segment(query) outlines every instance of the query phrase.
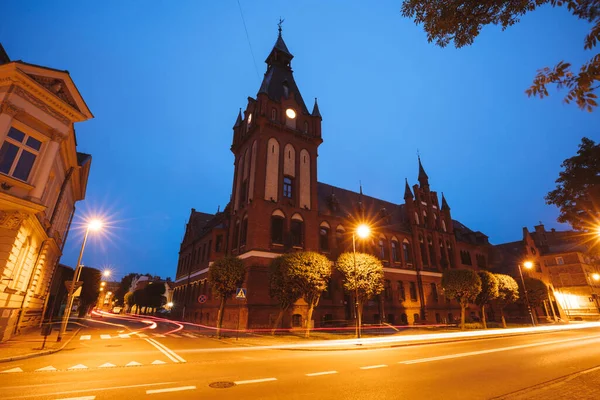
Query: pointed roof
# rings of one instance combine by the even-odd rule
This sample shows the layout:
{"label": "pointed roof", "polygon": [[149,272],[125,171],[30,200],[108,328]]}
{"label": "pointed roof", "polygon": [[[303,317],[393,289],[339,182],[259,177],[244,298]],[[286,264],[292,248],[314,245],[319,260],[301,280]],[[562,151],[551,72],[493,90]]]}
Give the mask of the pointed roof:
{"label": "pointed roof", "polygon": [[310,114],[313,116],[318,117],[322,119],[322,118],[317,101],[317,99],[315,96],[315,100],[312,113]]}
{"label": "pointed roof", "polygon": [[428,176],[424,170],[424,169],[421,162],[420,156],[418,156],[419,169],[418,180],[422,187],[429,186],[428,180]]}
{"label": "pointed roof", "polygon": [[443,191],[442,193],[442,205],[441,210],[446,210],[450,211],[450,208],[444,196]]}
{"label": "pointed roof", "polygon": [[404,199],[406,200],[411,199],[411,200],[413,199],[413,195],[407,180],[407,178],[405,178],[405,188]]}
{"label": "pointed roof", "polygon": [[8,55],[4,49],[1,43],[0,44],[0,65],[5,64],[10,62],[10,59]]}
{"label": "pointed roof", "polygon": [[258,93],[262,93],[267,94],[270,99],[279,103],[283,97],[288,98],[293,97],[299,106],[302,113],[306,115],[310,115],[294,79],[291,67],[291,61],[294,57],[289,51],[281,35],[281,30],[275,44],[269,55],[265,61],[268,66],[266,71]]}
{"label": "pointed roof", "polygon": [[233,127],[233,128],[237,128],[237,127],[241,126],[242,122],[241,108],[240,107],[239,112],[236,121]]}

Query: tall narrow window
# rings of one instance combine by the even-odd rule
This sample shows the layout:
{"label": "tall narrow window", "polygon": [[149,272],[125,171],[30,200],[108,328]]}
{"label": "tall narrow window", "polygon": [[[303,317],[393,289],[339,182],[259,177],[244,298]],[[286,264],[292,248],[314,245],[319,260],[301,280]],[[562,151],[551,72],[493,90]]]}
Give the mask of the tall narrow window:
{"label": "tall narrow window", "polygon": [[384,296],[386,300],[391,300],[392,298],[391,281],[389,280],[385,280],[384,285]]}
{"label": "tall narrow window", "polygon": [[427,257],[427,248],[422,235],[419,236],[421,255],[423,265],[429,265]]}
{"label": "tall narrow window", "polygon": [[419,220],[419,216],[417,212],[415,210],[414,214],[415,220],[416,225],[419,225],[420,221]]}
{"label": "tall narrow window", "polygon": [[405,290],[404,286],[403,281],[398,281],[397,284],[398,284],[398,288],[399,300],[401,301],[405,301],[406,299]]}
{"label": "tall narrow window", "polygon": [[295,219],[294,218],[291,222],[290,230],[292,241],[292,246],[297,247],[302,247],[304,246],[303,235],[303,221]]}
{"label": "tall narrow window", "polygon": [[410,294],[411,301],[417,301],[417,297],[416,284],[415,282],[409,282],[409,286]]}
{"label": "tall narrow window", "polygon": [[305,121],[304,123],[304,127],[303,132],[306,134],[308,134],[308,122]]}
{"label": "tall narrow window", "polygon": [[442,219],[441,222],[443,232],[446,232],[447,231],[446,224],[444,219]]}
{"label": "tall narrow window", "polygon": [[248,181],[247,179],[243,179],[240,186],[240,195],[239,193],[240,205],[241,205],[245,203],[247,199]]}
{"label": "tall narrow window", "polygon": [[276,121],[277,117],[277,110],[274,108],[272,108],[271,113],[271,119],[272,121]]}
{"label": "tall narrow window", "polygon": [[240,242],[240,246],[245,246],[247,241],[248,218],[246,215],[242,221],[241,227]]}
{"label": "tall narrow window", "polygon": [[218,235],[216,238],[215,251],[217,252],[221,252],[222,250],[223,239],[223,235]]}
{"label": "tall narrow window", "polygon": [[271,240],[273,244],[283,244],[284,219],[283,217],[277,215],[271,216]]}
{"label": "tall narrow window", "polygon": [[0,172],[26,182],[41,148],[42,142],[30,136],[13,127],[11,127],[3,144],[0,150]]}
{"label": "tall narrow window", "polygon": [[239,242],[240,226],[240,222],[238,219],[235,224],[233,236],[233,242],[232,249],[237,249]]}
{"label": "tall narrow window", "polygon": [[210,260],[210,258],[212,247],[212,240],[209,240],[208,244],[207,253],[207,259]]}
{"label": "tall narrow window", "polygon": [[342,252],[344,249],[344,234],[345,232],[342,226],[338,226],[336,230],[336,246],[339,252]]}
{"label": "tall narrow window", "polygon": [[412,254],[410,242],[404,238],[403,242],[402,247],[403,245],[403,251],[404,261],[407,265],[412,263]]}
{"label": "tall narrow window", "polygon": [[399,246],[397,241],[396,240],[392,240],[391,244],[392,254],[392,260],[395,262],[400,262],[399,250],[398,248]]}
{"label": "tall narrow window", "polygon": [[423,225],[426,227],[428,227],[428,220],[426,211],[423,211]]}
{"label": "tall narrow window", "polygon": [[439,302],[439,298],[437,290],[437,286],[435,283],[431,283],[430,285],[433,302],[437,303]]}
{"label": "tall narrow window", "polygon": [[431,236],[429,236],[428,239],[428,244],[430,256],[430,261],[431,265],[436,265],[437,263],[437,258],[435,252],[435,248]]}
{"label": "tall narrow window", "polygon": [[448,253],[449,263],[451,267],[454,267],[454,255],[452,245],[450,241],[447,241],[446,244],[447,249]]}
{"label": "tall narrow window", "polygon": [[384,238],[380,238],[378,243],[379,249],[379,255],[380,259],[385,260],[387,260],[386,241]]}
{"label": "tall narrow window", "polygon": [[285,176],[287,177],[284,177],[283,186],[283,197],[292,199],[293,193],[293,178],[289,177]]}
{"label": "tall narrow window", "polygon": [[326,252],[330,251],[329,242],[329,228],[326,226],[322,225],[319,230],[319,235],[320,247],[321,251]]}

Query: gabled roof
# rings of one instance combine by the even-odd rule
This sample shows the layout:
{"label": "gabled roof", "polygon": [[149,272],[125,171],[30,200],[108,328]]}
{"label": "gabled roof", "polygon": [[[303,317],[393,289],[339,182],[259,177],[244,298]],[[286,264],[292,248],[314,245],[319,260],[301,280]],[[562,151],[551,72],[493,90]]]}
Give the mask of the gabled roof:
{"label": "gabled roof", "polygon": [[555,231],[530,232],[530,234],[537,246],[541,249],[544,254],[571,252],[579,252],[584,253],[588,252],[596,241],[593,235],[575,231]]}
{"label": "gabled roof", "polygon": [[461,242],[473,244],[478,245],[484,245],[489,244],[488,236],[479,231],[474,231],[469,228],[460,222],[453,219],[453,226],[456,239]]}

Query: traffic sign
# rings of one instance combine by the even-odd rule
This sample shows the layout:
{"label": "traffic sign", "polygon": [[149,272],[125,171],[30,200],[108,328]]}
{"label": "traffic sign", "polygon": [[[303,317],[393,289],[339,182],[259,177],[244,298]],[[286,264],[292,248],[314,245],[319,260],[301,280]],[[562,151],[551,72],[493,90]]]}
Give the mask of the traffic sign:
{"label": "traffic sign", "polygon": [[239,299],[246,299],[246,295],[247,291],[246,288],[237,288],[236,291],[236,298]]}
{"label": "traffic sign", "polygon": [[197,300],[198,300],[199,304],[200,302],[201,304],[206,302],[207,300],[207,296],[205,295],[200,295]]}
{"label": "traffic sign", "polygon": [[[67,290],[68,291],[69,291],[73,282],[70,279],[69,281],[65,281],[64,283]],[[74,290],[76,290],[82,286],[83,285],[83,281],[76,281],[75,283]]]}

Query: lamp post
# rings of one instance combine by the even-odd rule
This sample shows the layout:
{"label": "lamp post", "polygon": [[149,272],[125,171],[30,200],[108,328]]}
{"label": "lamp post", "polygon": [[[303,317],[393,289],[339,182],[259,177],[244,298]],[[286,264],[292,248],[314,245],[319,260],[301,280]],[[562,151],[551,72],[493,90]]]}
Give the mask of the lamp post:
{"label": "lamp post", "polygon": [[370,228],[364,224],[360,224],[352,233],[353,252],[354,272],[355,296],[355,316],[356,334],[357,338],[361,338],[361,322],[359,316],[359,311],[358,288],[357,272],[356,257],[356,245],[355,247],[356,235],[357,235],[361,238],[367,238],[370,234]]}
{"label": "lamp post", "polygon": [[[523,288],[525,295],[528,311],[531,319],[532,325],[535,326],[535,323],[531,308],[528,297],[527,291],[524,280],[521,267],[521,264],[518,264],[518,268],[519,270]],[[525,268],[530,269],[533,267],[533,263],[531,261],[527,261],[523,263],[523,264]]]}
{"label": "lamp post", "polygon": [[63,335],[65,334],[72,307],[73,306],[75,287],[75,283],[79,280],[82,266],[81,263],[83,252],[87,241],[88,235],[90,231],[97,231],[101,229],[103,224],[102,221],[96,219],[89,222],[87,226],[77,262],[76,268],[74,272],[73,279],[69,288],[68,296],[67,301],[67,306],[64,313],[62,322],[61,327],[58,334],[57,342],[61,341]]}

